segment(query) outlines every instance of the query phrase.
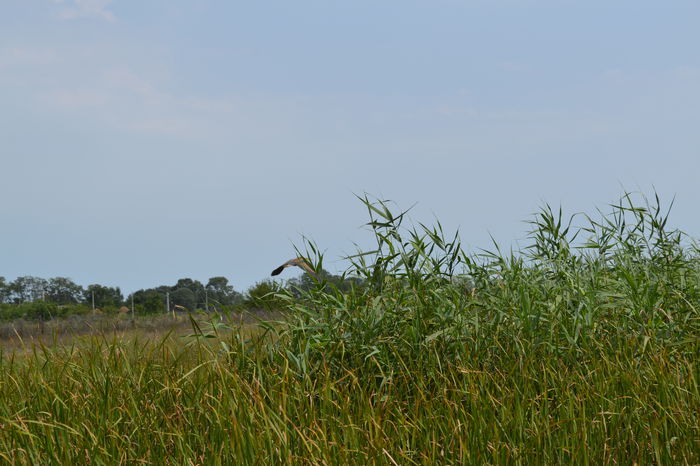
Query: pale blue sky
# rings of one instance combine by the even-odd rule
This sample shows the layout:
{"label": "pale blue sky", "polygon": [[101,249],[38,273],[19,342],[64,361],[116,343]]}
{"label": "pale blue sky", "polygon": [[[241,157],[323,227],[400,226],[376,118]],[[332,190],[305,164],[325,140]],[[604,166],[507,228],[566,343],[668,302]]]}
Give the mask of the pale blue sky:
{"label": "pale blue sky", "polygon": [[172,283],[182,277],[227,276],[238,291],[246,288],[293,254],[292,243],[306,233],[327,251],[328,269],[337,270],[339,256],[367,240],[365,212],[352,194],[366,192],[393,199],[405,208],[418,201],[412,217],[430,223],[436,215],[448,229],[460,228],[468,248],[489,247],[489,232],[506,245],[524,236],[523,221],[545,201],[572,211],[589,210],[615,200],[623,189],[659,192],[666,201],[678,195],[672,222],[696,237],[700,230],[698,177],[700,162],[700,1],[451,0],[243,2],[234,1],[8,0],[0,8],[0,276],[68,276],[83,285],[99,283],[131,290]]}

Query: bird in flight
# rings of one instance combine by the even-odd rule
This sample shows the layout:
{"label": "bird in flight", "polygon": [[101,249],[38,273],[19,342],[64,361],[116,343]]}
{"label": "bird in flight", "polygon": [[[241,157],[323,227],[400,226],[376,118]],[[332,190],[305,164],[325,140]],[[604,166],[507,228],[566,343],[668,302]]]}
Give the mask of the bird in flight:
{"label": "bird in flight", "polygon": [[308,259],[301,257],[296,257],[286,262],[272,271],[271,276],[275,276],[280,274],[284,269],[291,266],[295,266],[299,267],[305,271],[313,277],[316,277],[316,273],[310,265]]}

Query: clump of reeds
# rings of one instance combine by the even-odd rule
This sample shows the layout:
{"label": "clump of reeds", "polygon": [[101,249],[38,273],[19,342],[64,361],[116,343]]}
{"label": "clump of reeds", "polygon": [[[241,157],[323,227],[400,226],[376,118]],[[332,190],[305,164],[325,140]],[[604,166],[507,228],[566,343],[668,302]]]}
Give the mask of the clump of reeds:
{"label": "clump of reeds", "polygon": [[[407,212],[393,214],[385,202],[361,198],[367,207],[377,248],[351,256],[352,266],[348,273],[363,278],[363,284],[347,294],[329,287],[313,290],[296,305],[295,322],[286,329],[291,339],[302,348],[307,344],[320,349],[319,360],[328,360],[330,355],[343,355],[342,365],[349,359],[397,371],[408,357],[422,360],[439,348],[440,361],[453,363],[464,357],[464,352],[497,355],[499,351],[518,352],[525,356],[535,351],[555,357],[565,355],[576,357],[580,352],[653,345],[689,354],[695,341],[687,337],[700,334],[700,259],[694,246],[684,244],[684,236],[679,230],[667,230],[668,212],[663,213],[657,196],[653,205],[636,206],[628,193],[609,213],[595,218],[583,215],[578,227],[546,205],[531,221],[530,242],[522,251],[503,253],[497,244],[495,250],[469,254],[462,249],[457,234],[446,238],[441,225],[402,228]],[[498,347],[506,338],[508,347]]]}

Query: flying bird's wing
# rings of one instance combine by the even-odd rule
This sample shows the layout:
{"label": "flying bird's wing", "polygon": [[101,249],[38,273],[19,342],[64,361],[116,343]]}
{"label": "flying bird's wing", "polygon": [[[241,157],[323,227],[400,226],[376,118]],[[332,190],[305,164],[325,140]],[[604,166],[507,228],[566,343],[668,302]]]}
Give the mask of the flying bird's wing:
{"label": "flying bird's wing", "polygon": [[280,274],[286,266],[286,264],[278,267],[271,272],[271,276],[275,276]]}
{"label": "flying bird's wing", "polygon": [[308,273],[314,277],[316,277],[315,272],[306,259],[302,257],[298,257],[290,260],[286,262],[272,271],[271,276],[275,276],[280,274],[286,267],[292,266],[296,266],[301,268]]}
{"label": "flying bird's wing", "polygon": [[294,265],[296,265],[297,257],[286,262],[272,271],[271,276],[275,276],[280,274],[285,268]]}
{"label": "flying bird's wing", "polygon": [[316,277],[316,274],[314,270],[306,259],[302,257],[300,257],[295,260],[294,266],[295,265],[301,268],[306,272],[313,277]]}

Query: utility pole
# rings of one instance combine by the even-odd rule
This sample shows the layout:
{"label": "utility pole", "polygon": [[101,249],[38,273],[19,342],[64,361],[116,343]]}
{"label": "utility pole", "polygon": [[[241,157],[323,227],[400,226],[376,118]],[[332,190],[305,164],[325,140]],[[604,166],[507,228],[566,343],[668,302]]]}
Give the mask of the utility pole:
{"label": "utility pole", "polygon": [[94,292],[93,290],[91,294],[92,296],[92,309],[94,313],[95,310],[95,301]]}
{"label": "utility pole", "polygon": [[166,315],[170,310],[170,305],[169,292],[166,292]]}
{"label": "utility pole", "polygon": [[207,313],[209,312],[208,301],[208,290],[209,289],[205,288],[205,309]]}
{"label": "utility pole", "polygon": [[131,306],[132,320],[134,317],[134,295],[132,292],[131,297]]}

